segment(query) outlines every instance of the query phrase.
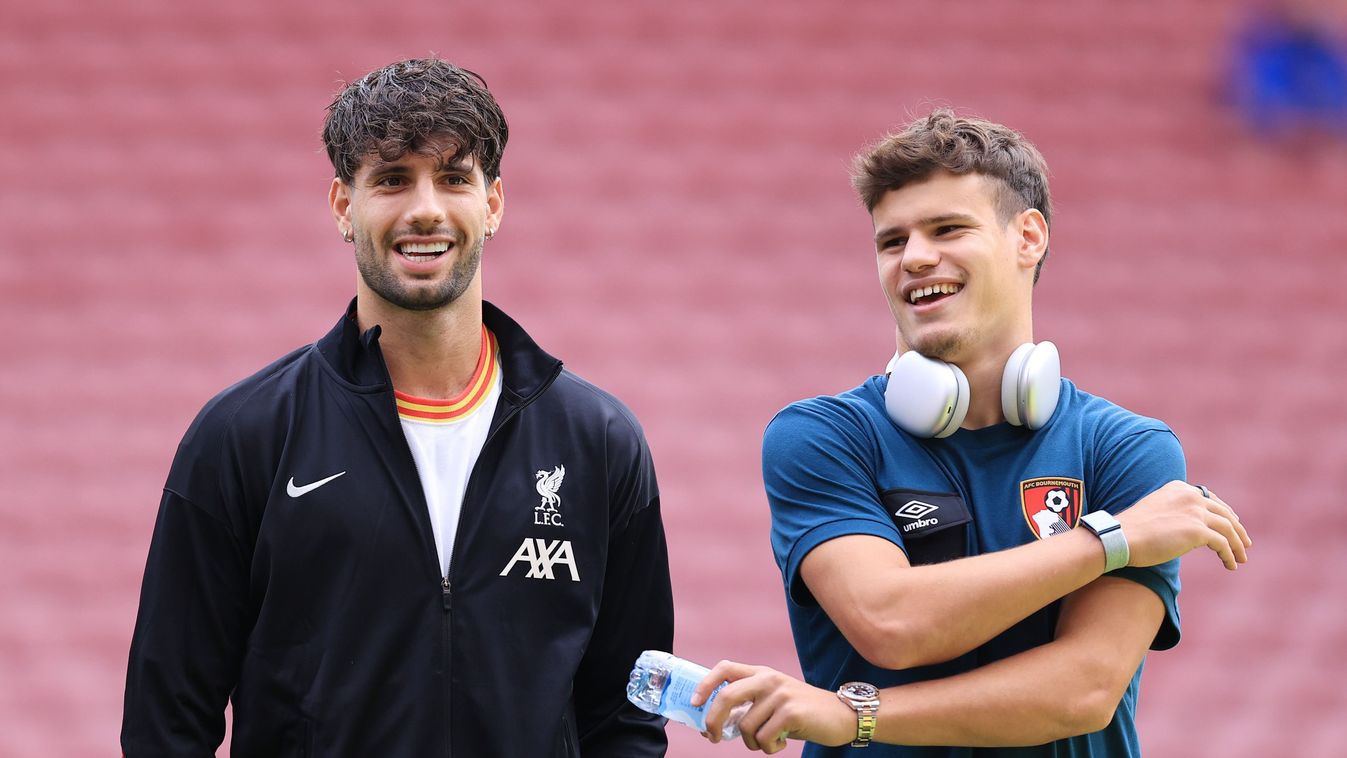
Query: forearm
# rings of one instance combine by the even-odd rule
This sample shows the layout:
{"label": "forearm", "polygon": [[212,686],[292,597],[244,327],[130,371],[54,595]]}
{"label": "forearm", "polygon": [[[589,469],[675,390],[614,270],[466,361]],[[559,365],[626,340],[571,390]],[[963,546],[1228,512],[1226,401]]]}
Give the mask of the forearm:
{"label": "forearm", "polygon": [[999,747],[1036,745],[1104,728],[1119,700],[1102,682],[1102,677],[1090,675],[1076,664],[1085,663],[1057,655],[1053,645],[1049,644],[960,675],[883,690],[875,741],[894,744]]}
{"label": "forearm", "polygon": [[[913,746],[1006,747],[1038,745],[1106,728],[1127,686],[1116,687],[1120,672],[1108,670],[1116,661],[1092,659],[1067,645],[1051,643],[958,676],[882,689],[872,742]],[[765,667],[722,661],[699,683],[693,704],[701,704],[722,681],[729,680],[708,709],[707,727],[715,742],[729,713],[744,702],[753,704],[740,722],[748,747],[783,747],[782,736],[833,746],[845,745],[857,736],[857,714],[831,691],[816,687]],[[1121,669],[1129,680],[1141,660],[1139,655],[1122,660]]]}
{"label": "forearm", "polygon": [[1151,590],[1128,580],[1106,577],[1064,599],[1054,641],[963,674],[892,688],[881,693],[880,739],[899,743],[980,746],[1032,745],[1099,730],[1107,726],[1141,663],[1165,613],[1164,605]]}
{"label": "forearm", "polygon": [[914,666],[948,660],[973,650],[1040,609],[1097,579],[1104,569],[1104,555],[1098,539],[1083,528],[1017,548],[934,565],[914,567],[903,575],[894,609],[911,620],[912,631],[902,639]]}
{"label": "forearm", "polygon": [[[1038,610],[1097,579],[1104,569],[1104,555],[1098,539],[1084,530],[1073,531],[1009,550],[942,563],[874,574],[878,579],[870,585],[840,580],[814,593],[854,646],[872,663],[887,668],[900,669],[946,661],[971,651]],[[812,589],[816,581],[805,574]],[[822,586],[828,577],[817,577]]]}
{"label": "forearm", "polygon": [[[892,744],[991,747],[1037,745],[1106,728],[1130,684],[1165,613],[1164,605],[1151,590],[1129,581],[1108,577],[1095,582],[1063,600],[1054,641],[962,674],[881,690],[875,741]],[[782,748],[781,735],[831,746],[845,745],[857,735],[857,716],[835,694],[764,667],[721,661],[699,683],[694,703],[701,703],[721,681],[729,681],[708,710],[707,728],[716,735],[729,712],[745,701],[754,703],[741,722],[747,744]]]}

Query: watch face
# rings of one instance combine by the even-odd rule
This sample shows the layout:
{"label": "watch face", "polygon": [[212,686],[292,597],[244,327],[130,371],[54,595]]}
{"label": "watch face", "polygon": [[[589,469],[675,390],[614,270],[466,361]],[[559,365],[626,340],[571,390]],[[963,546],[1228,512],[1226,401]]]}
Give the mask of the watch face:
{"label": "watch face", "polygon": [[841,686],[840,692],[849,699],[856,701],[868,701],[877,699],[879,693],[876,687],[867,683],[861,682],[851,682]]}

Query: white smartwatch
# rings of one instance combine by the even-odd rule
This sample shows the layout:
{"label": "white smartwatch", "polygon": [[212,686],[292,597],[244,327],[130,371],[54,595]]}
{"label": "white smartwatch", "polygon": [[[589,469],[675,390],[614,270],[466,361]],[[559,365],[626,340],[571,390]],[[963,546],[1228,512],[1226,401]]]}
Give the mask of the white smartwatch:
{"label": "white smartwatch", "polygon": [[1130,556],[1130,550],[1121,525],[1114,516],[1104,511],[1094,511],[1083,516],[1080,520],[1087,528],[1099,538],[1104,548],[1106,561],[1105,573],[1127,566]]}

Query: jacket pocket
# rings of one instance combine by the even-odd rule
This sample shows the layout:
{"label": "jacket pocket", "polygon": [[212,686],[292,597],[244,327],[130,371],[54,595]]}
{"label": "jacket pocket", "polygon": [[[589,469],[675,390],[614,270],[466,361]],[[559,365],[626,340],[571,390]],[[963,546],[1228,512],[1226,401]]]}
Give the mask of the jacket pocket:
{"label": "jacket pocket", "polygon": [[251,648],[245,658],[241,678],[232,696],[234,716],[231,754],[237,758],[291,758],[308,758],[314,754],[315,727],[303,704],[306,694],[310,688],[317,666],[317,653],[314,645],[304,644],[276,650]]}
{"label": "jacket pocket", "polygon": [[568,707],[562,719],[560,734],[560,744],[556,755],[560,758],[580,758],[577,727],[572,709]]}
{"label": "jacket pocket", "polygon": [[968,530],[972,521],[970,510],[957,493],[945,493],[900,489],[891,489],[880,493],[886,509],[902,537],[910,565],[926,565],[968,556]]}

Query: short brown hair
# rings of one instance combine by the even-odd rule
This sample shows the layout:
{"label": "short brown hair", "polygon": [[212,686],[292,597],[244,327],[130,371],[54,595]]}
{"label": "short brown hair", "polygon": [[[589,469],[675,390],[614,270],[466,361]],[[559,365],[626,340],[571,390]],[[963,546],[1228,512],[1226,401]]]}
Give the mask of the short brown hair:
{"label": "short brown hair", "polygon": [[383,160],[392,161],[410,152],[436,154],[451,147],[455,149],[454,159],[473,154],[489,182],[499,176],[501,157],[508,139],[508,126],[502,112],[480,75],[436,58],[402,60],[372,72],[357,81],[345,85],[328,108],[322,136],[329,157],[338,177],[349,184],[365,156],[376,152]]}
{"label": "short brown hair", "polygon": [[[942,108],[910,123],[900,131],[888,135],[855,157],[851,182],[868,210],[872,212],[886,192],[923,180],[942,170],[957,175],[976,173],[997,180],[1001,188],[996,198],[997,208],[1003,221],[1028,208],[1040,210],[1046,222],[1052,221],[1046,162],[1036,148],[1020,134],[1002,125],[980,119],[960,117],[948,109]],[[1046,249],[1035,272],[1035,283],[1048,254]]]}

